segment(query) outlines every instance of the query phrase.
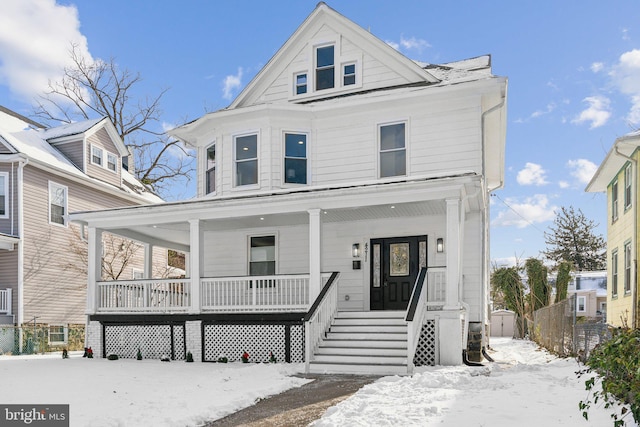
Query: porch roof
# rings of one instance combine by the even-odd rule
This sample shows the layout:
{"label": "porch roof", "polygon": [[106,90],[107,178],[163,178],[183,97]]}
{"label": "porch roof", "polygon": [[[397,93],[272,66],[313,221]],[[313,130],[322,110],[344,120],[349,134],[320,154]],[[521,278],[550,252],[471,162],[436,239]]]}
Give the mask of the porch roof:
{"label": "porch roof", "polygon": [[172,203],[146,206],[134,206],[98,211],[75,212],[70,215],[71,221],[101,229],[136,240],[178,250],[189,251],[189,221],[202,220],[201,229],[206,230],[229,230],[245,228],[308,224],[308,210],[319,209],[323,212],[322,221],[326,223],[371,219],[431,215],[443,215],[445,211],[445,200],[451,198],[465,198],[465,209],[470,210],[482,209],[486,199],[479,189],[480,177],[471,173],[463,173],[455,176],[410,178],[385,182],[367,183],[355,183],[349,186],[314,187],[303,190],[295,189],[230,197],[204,198]]}

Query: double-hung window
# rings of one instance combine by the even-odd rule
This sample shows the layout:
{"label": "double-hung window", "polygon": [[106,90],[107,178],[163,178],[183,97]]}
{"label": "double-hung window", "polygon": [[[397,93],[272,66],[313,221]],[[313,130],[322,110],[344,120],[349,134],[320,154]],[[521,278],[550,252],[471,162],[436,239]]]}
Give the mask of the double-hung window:
{"label": "double-hung window", "polygon": [[305,73],[295,74],[295,94],[297,95],[306,94],[307,92],[307,74]]}
{"label": "double-hung window", "polygon": [[615,222],[618,218],[618,180],[614,181],[611,187],[611,202],[612,218],[612,222]]}
{"label": "double-hung window", "polygon": [[68,198],[68,192],[67,187],[50,181],[49,184],[49,219],[50,223],[62,225],[66,226],[66,221],[65,216],[67,212]]}
{"label": "double-hung window", "polygon": [[66,344],[68,340],[68,330],[65,326],[59,325],[49,325],[49,336],[48,338],[49,344]]}
{"label": "double-hung window", "polygon": [[395,123],[397,124],[383,125],[379,126],[379,147],[380,151],[379,164],[380,178],[406,175],[406,142],[405,123]]}
{"label": "double-hung window", "polygon": [[101,148],[92,145],[91,148],[91,162],[96,165],[101,166],[103,165],[103,151]]}
{"label": "double-hung window", "polygon": [[254,236],[250,237],[250,247],[249,270],[249,274],[252,276],[276,275],[276,235],[267,235],[265,236]]}
{"label": "double-hung window", "polygon": [[257,184],[258,182],[258,167],[257,144],[257,134],[251,134],[253,135],[239,136],[235,138],[235,168],[236,186],[241,186]]}
{"label": "double-hung window", "polygon": [[206,148],[206,194],[212,193],[216,191],[215,173],[216,171],[216,156],[215,143]]}
{"label": "double-hung window", "polygon": [[284,183],[303,184],[307,184],[307,137],[305,134],[285,133],[285,141],[284,178]]}
{"label": "double-hung window", "polygon": [[0,217],[7,217],[8,215],[8,172],[0,172]]}
{"label": "double-hung window", "polygon": [[324,46],[316,48],[316,60],[315,89],[318,90],[330,89],[335,87],[335,63],[334,48],[333,44],[328,46]]}
{"label": "double-hung window", "polygon": [[618,294],[618,251],[617,249],[612,252],[611,259],[612,284],[611,289],[612,297],[616,297]]}
{"label": "double-hung window", "polygon": [[108,169],[113,172],[117,172],[118,157],[115,155],[111,153],[107,153],[107,169]]}
{"label": "double-hung window", "polygon": [[624,192],[624,207],[625,211],[631,206],[632,200],[632,171],[631,164],[628,164],[625,169],[624,176],[625,189]]}
{"label": "double-hung window", "polygon": [[577,312],[585,312],[586,310],[586,296],[578,296],[577,299]]}
{"label": "double-hung window", "polygon": [[355,85],[356,81],[356,65],[355,63],[351,63],[349,64],[345,64],[343,67],[343,86],[354,85]]}
{"label": "double-hung window", "polygon": [[632,266],[631,257],[631,242],[627,242],[624,247],[624,264],[625,268],[624,277],[624,290],[625,294],[630,293],[631,291],[631,264]]}

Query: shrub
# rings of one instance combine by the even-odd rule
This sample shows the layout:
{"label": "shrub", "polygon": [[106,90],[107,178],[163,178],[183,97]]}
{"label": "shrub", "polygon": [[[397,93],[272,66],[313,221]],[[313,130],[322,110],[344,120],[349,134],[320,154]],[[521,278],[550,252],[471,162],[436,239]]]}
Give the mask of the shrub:
{"label": "shrub", "polygon": [[186,362],[194,362],[193,356],[191,352],[189,352],[191,351],[187,352],[186,358]]}
{"label": "shrub", "polygon": [[[591,352],[586,362],[588,368],[578,373],[579,376],[585,373],[596,373],[597,375],[585,381],[585,386],[590,395],[586,400],[578,404],[584,418],[588,420],[588,410],[592,401],[597,404],[601,399],[607,408],[611,408],[620,403],[624,404],[619,413],[615,412],[611,414],[615,427],[623,426],[625,417],[630,413],[636,422],[640,422],[640,330],[622,329],[614,332],[613,338],[597,347]],[[596,390],[595,386],[598,381],[601,385],[601,390]]]}
{"label": "shrub", "polygon": [[109,354],[107,357],[108,360],[118,360],[119,358],[117,354]]}

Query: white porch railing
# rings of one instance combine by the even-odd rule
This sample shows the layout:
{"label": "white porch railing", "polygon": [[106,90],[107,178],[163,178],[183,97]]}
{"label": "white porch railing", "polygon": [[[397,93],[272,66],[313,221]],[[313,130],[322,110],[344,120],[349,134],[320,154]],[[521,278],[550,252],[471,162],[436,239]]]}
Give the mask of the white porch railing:
{"label": "white porch railing", "polygon": [[186,279],[152,279],[144,280],[97,282],[97,311],[102,312],[164,312],[185,311],[191,306],[191,296],[190,281]]}
{"label": "white porch railing", "polygon": [[4,290],[0,290],[0,313],[6,314],[10,315],[12,311],[12,289],[6,289]]}
{"label": "white porch railing", "polygon": [[313,355],[317,347],[322,340],[326,331],[327,331],[336,315],[338,310],[338,273],[335,273],[333,282],[328,285],[323,279],[323,290],[305,318],[305,372],[309,372],[309,365]]}
{"label": "white porch railing", "polygon": [[428,270],[422,269],[415,283],[405,319],[407,322],[407,361],[408,373],[412,375],[414,368],[414,359],[415,353],[421,333],[425,313],[427,308],[425,303],[427,299],[427,289],[428,283],[425,283],[428,276]]}
{"label": "white porch railing", "polygon": [[427,271],[427,276],[426,280],[427,288],[427,298],[426,298],[428,310],[440,310],[445,305],[446,299],[446,267],[429,267]]}

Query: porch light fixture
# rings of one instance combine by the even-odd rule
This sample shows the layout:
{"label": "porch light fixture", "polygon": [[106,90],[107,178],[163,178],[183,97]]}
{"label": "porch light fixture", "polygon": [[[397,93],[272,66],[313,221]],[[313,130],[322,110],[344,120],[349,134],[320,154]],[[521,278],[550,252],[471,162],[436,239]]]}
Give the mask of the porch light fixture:
{"label": "porch light fixture", "polygon": [[352,246],[352,255],[354,259],[353,258],[352,265],[352,269],[357,270],[361,269],[361,260],[359,259],[361,254],[360,251],[360,244],[355,242]]}
{"label": "porch light fixture", "polygon": [[442,253],[444,250],[444,245],[443,238],[437,238],[436,243],[436,250],[438,253]]}

